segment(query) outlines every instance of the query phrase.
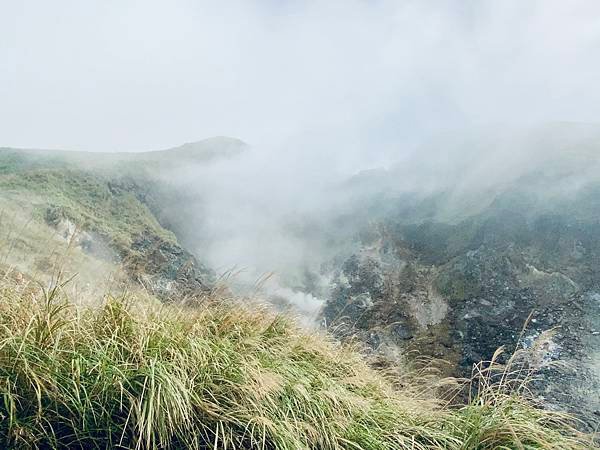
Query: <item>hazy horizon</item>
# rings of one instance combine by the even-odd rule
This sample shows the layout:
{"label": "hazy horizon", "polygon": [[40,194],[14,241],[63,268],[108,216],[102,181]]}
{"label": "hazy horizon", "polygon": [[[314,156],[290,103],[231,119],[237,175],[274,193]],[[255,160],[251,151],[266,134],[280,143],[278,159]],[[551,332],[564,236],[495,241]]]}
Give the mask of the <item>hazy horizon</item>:
{"label": "hazy horizon", "polygon": [[475,2],[350,1],[316,2],[274,1],[196,2],[189,1],[55,2],[0,0],[0,62],[0,134],[1,146],[99,151],[136,151],[167,148],[217,135],[234,137],[271,152],[286,152],[304,159],[319,159],[342,170],[382,165],[401,158],[432,136],[449,131],[480,127],[525,126],[552,121],[599,122],[600,90],[589,90],[600,77],[600,3],[587,1]]}

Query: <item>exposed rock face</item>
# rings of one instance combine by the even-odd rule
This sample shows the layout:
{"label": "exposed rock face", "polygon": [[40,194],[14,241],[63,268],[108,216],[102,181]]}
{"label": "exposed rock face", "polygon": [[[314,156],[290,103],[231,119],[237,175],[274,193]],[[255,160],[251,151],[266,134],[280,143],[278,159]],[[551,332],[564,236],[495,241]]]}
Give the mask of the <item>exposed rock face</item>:
{"label": "exposed rock face", "polygon": [[428,355],[442,358],[456,360],[457,356],[452,347],[446,325],[449,308],[447,301],[439,293],[432,283],[437,273],[436,267],[419,264],[410,253],[381,243],[376,246],[371,246],[346,260],[334,273],[330,299],[323,310],[326,324],[339,335],[359,337],[374,349],[388,349],[394,345],[410,350],[427,342]]}
{"label": "exposed rock face", "polygon": [[168,300],[176,298],[180,299],[186,296],[196,296],[208,290],[213,280],[213,273],[203,266],[189,253],[177,245],[150,234],[144,234],[137,237],[132,245],[131,252],[124,264],[130,274],[151,291],[160,297]]}
{"label": "exposed rock face", "polygon": [[491,358],[498,347],[505,346],[508,355],[518,348],[532,349],[529,366],[540,371],[541,378],[534,383],[536,395],[550,407],[567,408],[581,416],[592,429],[600,418],[600,281],[598,261],[600,254],[600,221],[579,219],[558,214],[527,216],[514,211],[504,219],[507,210],[488,212],[455,225],[431,222],[403,226],[390,219],[377,229],[376,237],[362,240],[361,249],[335,268],[329,299],[323,313],[328,327],[342,337],[352,336],[360,338],[375,350],[391,356],[390,345],[406,351],[418,350],[423,355],[443,358],[454,363],[454,375],[469,375],[473,364]]}

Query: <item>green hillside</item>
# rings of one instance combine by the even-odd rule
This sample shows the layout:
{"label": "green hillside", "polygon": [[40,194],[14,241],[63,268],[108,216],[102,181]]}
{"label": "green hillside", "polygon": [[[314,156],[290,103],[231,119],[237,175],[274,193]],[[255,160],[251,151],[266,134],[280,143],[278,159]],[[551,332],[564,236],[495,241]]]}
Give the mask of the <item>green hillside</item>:
{"label": "green hillside", "polygon": [[96,153],[34,150],[0,149],[0,206],[6,225],[21,230],[26,223],[29,231],[28,236],[18,233],[24,251],[19,255],[18,248],[12,245],[10,259],[22,261],[21,269],[29,269],[27,255],[41,241],[49,239],[56,244],[73,239],[76,248],[83,251],[95,264],[98,260],[113,264],[123,269],[131,280],[139,282],[162,297],[188,294],[209,289],[213,274],[180,245],[175,235],[157,221],[155,197],[174,195],[166,185],[161,185],[157,178],[160,171],[193,164],[206,164],[215,159],[233,156],[243,148],[241,141],[225,138],[214,138],[164,151],[133,153]]}

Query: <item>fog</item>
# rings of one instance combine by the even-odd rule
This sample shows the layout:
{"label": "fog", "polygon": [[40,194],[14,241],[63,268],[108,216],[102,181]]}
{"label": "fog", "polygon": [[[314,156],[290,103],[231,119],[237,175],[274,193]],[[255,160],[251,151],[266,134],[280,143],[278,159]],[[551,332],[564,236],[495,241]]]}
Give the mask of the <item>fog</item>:
{"label": "fog", "polygon": [[269,146],[283,152],[298,139],[310,141],[294,158],[318,158],[346,169],[392,161],[433,133],[498,122],[519,124],[561,120],[597,122],[600,90],[594,89],[600,74],[600,5],[594,1],[470,1],[424,2],[388,0],[374,1],[170,1],[0,1],[0,133],[4,146],[114,151],[165,148],[215,135],[235,136],[257,147]]}
{"label": "fog", "polygon": [[[343,249],[344,234],[357,231],[347,219],[332,226],[329,220],[357,210],[370,193],[437,192],[451,189],[454,195],[492,190],[512,182],[540,161],[553,158],[576,140],[552,149],[539,140],[549,125],[564,121],[595,124],[600,121],[600,3],[593,1],[376,1],[156,1],[0,1],[0,144],[4,146],[99,151],[136,151],[166,148],[218,135],[240,138],[249,146],[238,156],[160,176],[187,192],[184,217],[192,221],[184,240],[199,257],[220,271],[243,267],[247,282],[275,270],[271,294],[290,297],[306,295],[296,302],[315,311],[320,299],[292,288],[307,266],[315,266]],[[584,142],[595,142],[597,128],[590,124]]]}

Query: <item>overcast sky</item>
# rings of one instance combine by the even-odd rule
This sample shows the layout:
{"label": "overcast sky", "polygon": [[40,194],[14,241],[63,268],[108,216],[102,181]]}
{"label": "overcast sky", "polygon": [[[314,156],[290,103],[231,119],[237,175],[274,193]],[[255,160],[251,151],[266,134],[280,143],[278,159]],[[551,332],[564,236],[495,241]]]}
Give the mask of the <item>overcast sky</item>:
{"label": "overcast sky", "polygon": [[322,1],[246,0],[193,1],[61,0],[0,0],[0,146],[102,150],[136,150],[164,148],[215,135],[234,136],[255,145],[282,145],[297,139],[323,143],[317,152],[359,152],[364,159],[393,154],[431,134],[448,129],[500,122],[523,124],[553,120],[600,122],[600,2],[595,0],[481,1],[326,0]]}

